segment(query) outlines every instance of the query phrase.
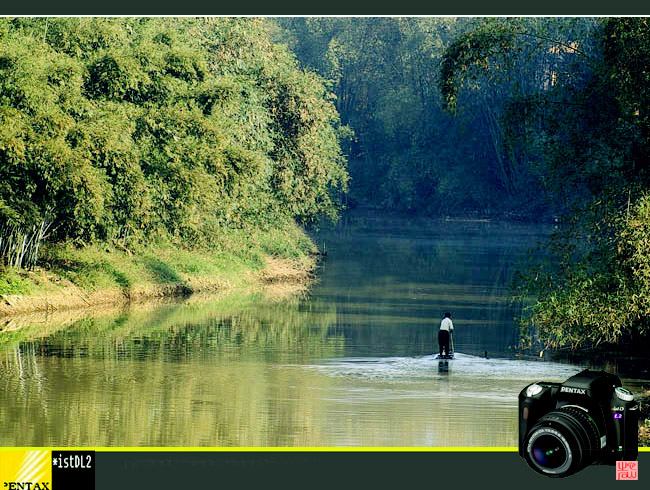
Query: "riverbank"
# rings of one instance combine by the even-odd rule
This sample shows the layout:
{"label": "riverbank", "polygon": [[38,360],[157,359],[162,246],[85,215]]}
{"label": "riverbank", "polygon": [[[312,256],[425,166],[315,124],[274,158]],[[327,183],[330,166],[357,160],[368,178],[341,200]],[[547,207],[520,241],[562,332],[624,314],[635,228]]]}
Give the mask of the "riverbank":
{"label": "riverbank", "polygon": [[313,279],[319,255],[315,245],[298,226],[278,232],[266,232],[237,245],[213,251],[188,249],[166,244],[136,251],[113,245],[106,244],[75,247],[69,244],[50,249],[44,254],[43,265],[30,270],[0,269],[0,317],[19,315],[37,312],[51,312],[144,302],[162,298],[228,292],[240,290],[244,293],[263,289],[268,296],[282,297],[307,291]]}

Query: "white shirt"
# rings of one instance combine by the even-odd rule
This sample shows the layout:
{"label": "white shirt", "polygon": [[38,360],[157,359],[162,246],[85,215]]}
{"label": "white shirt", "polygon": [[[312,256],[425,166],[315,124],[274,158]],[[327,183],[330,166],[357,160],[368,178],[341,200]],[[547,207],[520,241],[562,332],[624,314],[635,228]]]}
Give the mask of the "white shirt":
{"label": "white shirt", "polygon": [[454,328],[451,319],[447,317],[445,317],[441,322],[440,326],[440,330],[454,331],[453,330]]}

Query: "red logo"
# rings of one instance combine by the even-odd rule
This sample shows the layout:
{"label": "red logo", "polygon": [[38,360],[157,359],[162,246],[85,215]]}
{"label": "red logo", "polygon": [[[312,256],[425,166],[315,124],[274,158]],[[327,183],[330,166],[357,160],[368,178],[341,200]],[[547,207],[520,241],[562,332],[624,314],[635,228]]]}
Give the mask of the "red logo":
{"label": "red logo", "polygon": [[638,480],[638,461],[618,461],[616,464],[616,480]]}

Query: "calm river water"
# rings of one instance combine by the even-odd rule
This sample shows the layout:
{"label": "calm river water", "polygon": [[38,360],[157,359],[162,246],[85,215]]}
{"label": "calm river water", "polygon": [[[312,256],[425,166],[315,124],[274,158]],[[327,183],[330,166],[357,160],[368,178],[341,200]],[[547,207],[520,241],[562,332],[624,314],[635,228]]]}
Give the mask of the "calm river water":
{"label": "calm river water", "polygon": [[[311,447],[376,446],[517,446],[517,393],[534,380],[561,381],[582,369],[583,365],[515,358],[516,330],[506,288],[516,265],[545,233],[538,226],[517,224],[365,218],[348,218],[335,230],[321,232],[315,239],[328,254],[310,298],[271,303],[258,297],[217,299],[151,307],[55,322],[36,323],[0,336],[0,446],[307,446]],[[457,358],[443,365],[434,358],[434,338],[444,311],[453,314]],[[623,383],[634,390],[640,381],[631,379]]]}

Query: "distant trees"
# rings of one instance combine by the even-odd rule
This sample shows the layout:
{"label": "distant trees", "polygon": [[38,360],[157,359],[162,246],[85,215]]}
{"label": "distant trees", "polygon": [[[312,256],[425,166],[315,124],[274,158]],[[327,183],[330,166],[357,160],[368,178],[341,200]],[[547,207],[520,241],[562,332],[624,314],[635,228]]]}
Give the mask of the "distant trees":
{"label": "distant trees", "polygon": [[[346,135],[322,79],[299,68],[291,53],[268,40],[265,19],[202,19],[0,18],[0,255],[6,264],[31,266],[37,254],[16,255],[13,245],[22,241],[39,243],[48,231],[52,240],[140,240],[164,234],[187,242],[208,244],[226,227],[270,227],[292,218],[306,223],[322,215],[337,216],[339,193],[346,188],[347,174],[340,142]],[[33,232],[44,230],[37,240]]]}
{"label": "distant trees", "polygon": [[437,19],[433,18],[295,19],[278,20],[283,29],[275,34],[295,50],[299,59],[329,80],[343,121],[356,132],[350,148],[351,202],[358,204],[432,215],[475,213],[556,219],[558,230],[528,272],[520,278],[518,294],[523,298],[536,298],[523,321],[528,340],[538,339],[554,347],[616,342],[648,334],[650,311],[650,284],[647,271],[650,260],[650,218],[647,213],[650,196],[650,88],[650,42],[648,18],[579,18]]}
{"label": "distant trees", "polygon": [[[293,48],[299,60],[329,80],[337,96],[336,105],[344,122],[355,131],[355,139],[349,149],[352,184],[348,197],[353,205],[382,207],[398,211],[434,215],[459,215],[474,213],[493,215],[508,212],[522,218],[537,219],[549,214],[545,191],[539,184],[538,170],[530,161],[520,161],[520,156],[505,147],[505,128],[501,120],[504,104],[515,93],[539,87],[541,74],[537,60],[527,59],[524,52],[508,75],[485,77],[471,87],[459,88],[458,110],[453,114],[445,110],[448,103],[439,89],[443,56],[457,45],[456,40],[465,33],[481,32],[494,37],[495,31],[481,28],[482,20],[441,18],[364,18],[358,19],[293,18],[277,20],[285,30],[276,35]],[[503,20],[493,22],[495,29]],[[472,36],[462,38],[466,43]]]}

